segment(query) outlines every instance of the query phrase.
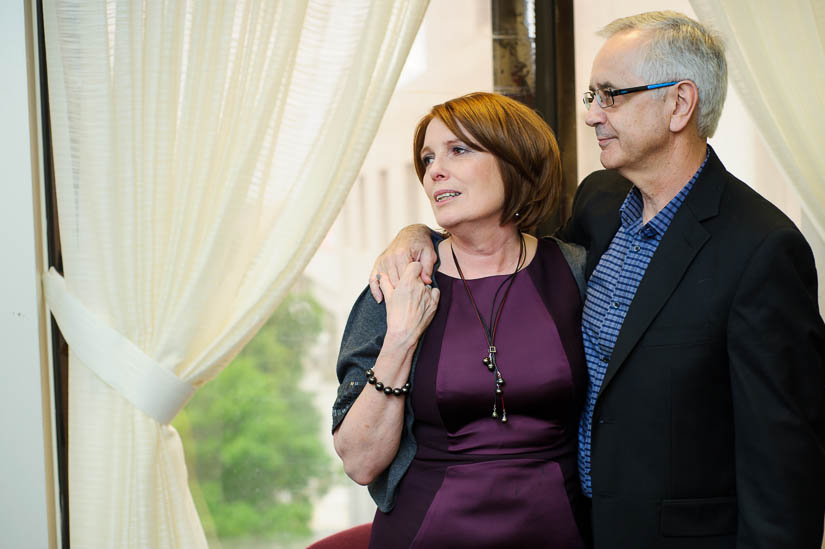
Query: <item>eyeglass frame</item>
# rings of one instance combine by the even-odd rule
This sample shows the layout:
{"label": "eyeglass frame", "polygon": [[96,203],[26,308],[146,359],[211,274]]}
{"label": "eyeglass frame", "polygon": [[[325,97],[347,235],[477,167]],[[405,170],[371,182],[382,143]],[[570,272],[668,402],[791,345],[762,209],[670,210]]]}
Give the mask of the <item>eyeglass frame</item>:
{"label": "eyeglass frame", "polygon": [[[582,97],[582,101],[589,112],[594,99],[602,109],[611,107],[615,104],[614,97],[618,95],[624,95],[637,92],[663,88],[673,86],[681,81],[670,81],[672,82],[659,83],[620,89],[604,88],[586,91]],[[611,103],[603,105],[598,98],[601,97],[600,92],[606,95]]]}

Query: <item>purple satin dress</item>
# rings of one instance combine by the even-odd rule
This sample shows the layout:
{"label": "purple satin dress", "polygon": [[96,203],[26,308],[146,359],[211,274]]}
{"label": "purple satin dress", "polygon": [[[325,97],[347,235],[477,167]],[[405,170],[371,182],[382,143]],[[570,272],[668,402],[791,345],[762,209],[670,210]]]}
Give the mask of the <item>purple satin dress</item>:
{"label": "purple satin dress", "polygon": [[[491,418],[495,387],[493,375],[482,363],[488,343],[460,279],[436,273],[443,297],[435,317],[423,340],[411,395],[415,415],[414,434],[418,445],[416,456],[399,486],[394,509],[390,513],[375,512],[370,548],[474,548],[529,547],[584,548],[575,518],[582,500],[576,472],[576,458],[575,403],[571,368],[555,322],[527,272],[537,263],[536,258],[515,280],[503,308],[496,335],[497,362],[504,381],[504,400],[508,423]],[[489,316],[493,295],[506,275],[467,281],[485,321]],[[542,245],[538,253],[556,252],[555,245]]]}

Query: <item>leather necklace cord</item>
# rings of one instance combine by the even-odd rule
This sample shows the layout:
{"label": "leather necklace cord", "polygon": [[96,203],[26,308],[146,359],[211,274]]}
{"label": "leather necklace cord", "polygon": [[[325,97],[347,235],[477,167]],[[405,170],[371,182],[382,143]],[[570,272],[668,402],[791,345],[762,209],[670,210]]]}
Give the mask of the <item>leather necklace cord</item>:
{"label": "leather necklace cord", "polygon": [[[503,391],[504,380],[499,370],[496,359],[495,337],[504,304],[517,274],[522,268],[526,259],[526,244],[523,236],[520,232],[520,251],[515,270],[503,280],[497,289],[492,300],[490,316],[490,326],[485,322],[476,303],[459,263],[451,241],[450,245],[452,256],[466,292],[484,333],[488,346],[488,354],[481,361],[494,376],[495,390],[492,417],[498,418],[498,405],[500,400],[501,414],[501,422],[507,423],[506,410],[504,406]],[[496,303],[499,293],[506,284],[507,286],[496,311]]]}

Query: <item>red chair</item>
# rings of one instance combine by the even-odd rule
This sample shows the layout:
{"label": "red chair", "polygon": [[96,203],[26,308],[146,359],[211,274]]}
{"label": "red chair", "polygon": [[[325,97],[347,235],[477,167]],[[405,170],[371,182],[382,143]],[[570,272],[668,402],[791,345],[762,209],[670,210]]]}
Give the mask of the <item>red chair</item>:
{"label": "red chair", "polygon": [[348,529],[319,540],[306,548],[308,549],[366,549],[369,543],[371,528],[371,523],[366,523]]}

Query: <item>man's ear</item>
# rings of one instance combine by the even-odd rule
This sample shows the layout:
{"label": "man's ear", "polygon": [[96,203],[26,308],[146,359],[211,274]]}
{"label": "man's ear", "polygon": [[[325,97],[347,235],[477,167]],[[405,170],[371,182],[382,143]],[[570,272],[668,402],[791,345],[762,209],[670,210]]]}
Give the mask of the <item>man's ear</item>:
{"label": "man's ear", "polygon": [[674,88],[676,100],[671,115],[670,126],[670,130],[676,133],[681,131],[687,127],[695,112],[698,116],[697,110],[699,97],[698,90],[694,82],[687,80],[679,82]]}

